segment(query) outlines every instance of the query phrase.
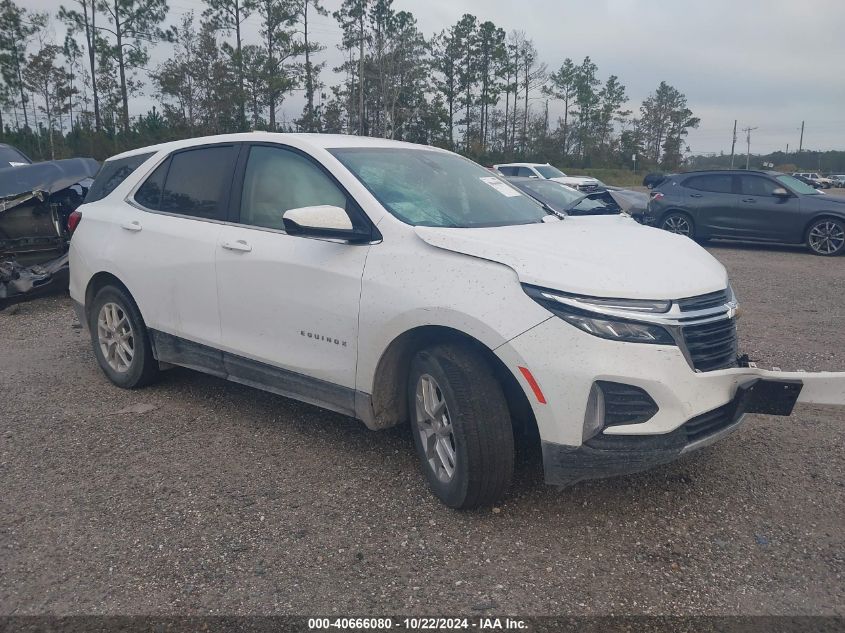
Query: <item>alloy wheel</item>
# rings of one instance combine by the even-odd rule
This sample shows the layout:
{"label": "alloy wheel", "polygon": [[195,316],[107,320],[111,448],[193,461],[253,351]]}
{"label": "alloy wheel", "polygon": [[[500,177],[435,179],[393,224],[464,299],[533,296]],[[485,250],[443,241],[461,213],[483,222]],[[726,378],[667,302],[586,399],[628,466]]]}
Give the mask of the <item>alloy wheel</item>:
{"label": "alloy wheel", "polygon": [[688,220],[682,216],[676,215],[667,217],[663,224],[663,228],[669,232],[689,237],[691,233],[691,226]]}
{"label": "alloy wheel", "polygon": [[817,253],[824,255],[830,255],[837,252],[842,249],[845,244],[845,230],[839,223],[829,220],[818,222],[813,226],[808,236],[808,241],[811,249]]}
{"label": "alloy wheel", "polygon": [[454,434],[450,416],[443,392],[435,379],[430,374],[422,374],[418,380],[416,390],[416,429],[420,436],[428,465],[440,481],[449,482],[454,476],[457,463],[457,454]]}
{"label": "alloy wheel", "polygon": [[100,310],[97,321],[97,328],[98,340],[102,354],[109,366],[118,373],[125,373],[130,369],[135,353],[135,339],[133,329],[127,314],[121,306],[112,302],[104,304]]}

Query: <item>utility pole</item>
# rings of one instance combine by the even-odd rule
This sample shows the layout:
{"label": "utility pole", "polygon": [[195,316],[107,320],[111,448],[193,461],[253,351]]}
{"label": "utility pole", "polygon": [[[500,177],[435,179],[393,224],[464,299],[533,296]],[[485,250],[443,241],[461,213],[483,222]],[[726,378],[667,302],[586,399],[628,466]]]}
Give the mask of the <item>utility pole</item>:
{"label": "utility pole", "polygon": [[800,139],[798,152],[799,156],[801,152],[803,147],[803,138],[805,121],[802,121],[800,135]]}
{"label": "utility pole", "polygon": [[737,139],[737,120],[735,120],[733,128],[732,144],[731,155],[731,159],[730,168],[733,169],[734,165],[735,147]]}
{"label": "utility pole", "polygon": [[758,129],[756,127],[748,127],[743,129],[743,131],[746,132],[747,147],[746,162],[746,170],[750,169],[749,168],[750,158],[750,153],[751,131]]}

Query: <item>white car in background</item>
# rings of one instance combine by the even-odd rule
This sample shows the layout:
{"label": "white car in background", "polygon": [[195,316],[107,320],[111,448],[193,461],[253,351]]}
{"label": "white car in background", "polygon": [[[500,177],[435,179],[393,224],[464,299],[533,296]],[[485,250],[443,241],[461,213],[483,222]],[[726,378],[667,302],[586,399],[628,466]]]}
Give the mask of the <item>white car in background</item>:
{"label": "white car in background", "polygon": [[817,172],[796,172],[791,175],[796,176],[800,176],[818,183],[821,187],[826,188],[830,188],[833,186],[833,182],[831,179],[823,177]]}
{"label": "white car in background", "polygon": [[[845,404],[845,374],[763,371],[737,358],[737,302],[723,266],[691,239],[641,225],[624,215],[562,218],[479,165],[446,150],[381,139],[354,136],[255,132],[184,140],[126,152],[107,161],[91,190],[99,193],[75,211],[70,249],[70,294],[103,373],[117,386],[134,389],[150,383],[166,366],[181,365],[356,417],[375,430],[409,422],[423,471],[433,492],[448,506],[462,508],[493,504],[506,492],[513,472],[515,437],[541,447],[546,481],[558,485],[649,468],[711,443],[737,428],[748,411],[787,416],[796,401]],[[318,475],[321,458],[315,445],[313,477]]]}
{"label": "white car in background", "polygon": [[556,181],[583,192],[591,192],[603,186],[601,182],[594,178],[583,176],[568,176],[563,172],[547,163],[508,163],[494,165],[495,169],[503,175],[509,177],[531,177]]}

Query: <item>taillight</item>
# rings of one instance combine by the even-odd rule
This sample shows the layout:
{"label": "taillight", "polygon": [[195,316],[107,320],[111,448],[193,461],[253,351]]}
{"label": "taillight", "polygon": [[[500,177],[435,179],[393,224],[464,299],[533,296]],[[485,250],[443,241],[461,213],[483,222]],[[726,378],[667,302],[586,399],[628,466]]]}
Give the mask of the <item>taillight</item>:
{"label": "taillight", "polygon": [[664,198],[664,194],[660,192],[653,192],[649,195],[651,195],[651,200],[660,200]]}
{"label": "taillight", "polygon": [[75,209],[68,217],[67,222],[67,226],[68,232],[72,235],[78,226],[82,218],[81,212]]}

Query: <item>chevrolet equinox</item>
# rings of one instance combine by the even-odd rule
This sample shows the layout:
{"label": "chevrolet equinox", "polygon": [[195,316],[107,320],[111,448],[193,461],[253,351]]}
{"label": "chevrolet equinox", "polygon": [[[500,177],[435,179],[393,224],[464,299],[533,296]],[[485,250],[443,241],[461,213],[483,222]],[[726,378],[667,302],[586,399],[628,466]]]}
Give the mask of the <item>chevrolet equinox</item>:
{"label": "chevrolet equinox", "polygon": [[105,162],[89,197],[71,219],[70,292],[103,373],[117,386],[133,389],[150,383],[161,369],[177,364],[356,417],[373,430],[410,422],[422,469],[434,494],[450,507],[490,505],[505,493],[513,472],[515,437],[535,438],[541,449],[546,482],[558,485],[646,469],[707,445],[736,429],[748,412],[788,415],[796,402],[845,403],[845,374],[764,371],[738,357],[736,328],[737,301],[722,265],[689,238],[641,225],[624,215],[581,218],[553,212],[475,163],[445,150],[388,140],[336,135],[245,133],[179,141],[123,153]]}

